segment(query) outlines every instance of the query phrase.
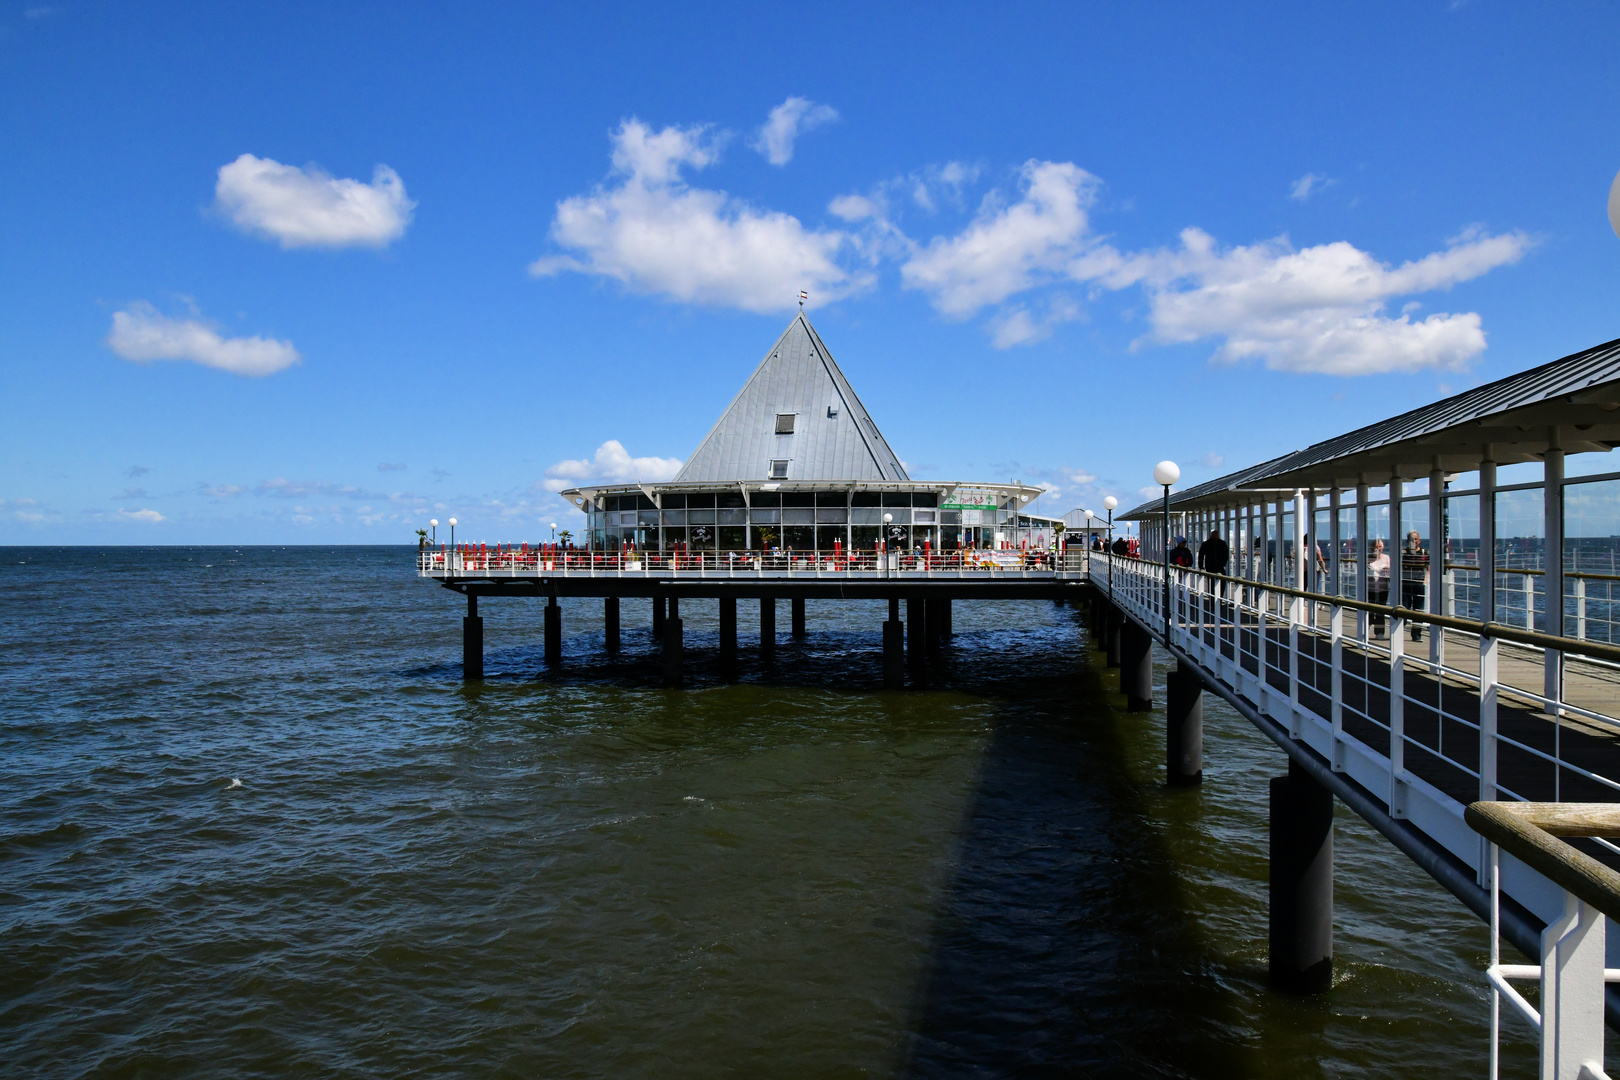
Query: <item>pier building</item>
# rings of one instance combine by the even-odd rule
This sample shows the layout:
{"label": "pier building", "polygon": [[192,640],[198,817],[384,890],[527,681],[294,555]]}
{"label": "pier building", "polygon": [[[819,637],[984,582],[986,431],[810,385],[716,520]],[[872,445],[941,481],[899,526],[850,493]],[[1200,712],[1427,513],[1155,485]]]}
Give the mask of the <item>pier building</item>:
{"label": "pier building", "polygon": [[1023,511],[1041,489],[1021,484],[913,481],[805,314],[796,315],[672,481],[580,487],[562,493],[586,515],[586,545],[590,550],[654,552],[790,552],[803,559],[811,553],[912,552],[1046,550],[1054,538],[1053,521]]}

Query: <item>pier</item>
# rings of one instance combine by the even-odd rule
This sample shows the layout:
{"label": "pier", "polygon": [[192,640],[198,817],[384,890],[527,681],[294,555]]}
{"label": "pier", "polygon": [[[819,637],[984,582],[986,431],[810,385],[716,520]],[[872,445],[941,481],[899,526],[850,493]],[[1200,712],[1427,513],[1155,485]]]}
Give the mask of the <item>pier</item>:
{"label": "pier", "polygon": [[[1204,781],[1203,694],[1219,696],[1287,754],[1288,770],[1271,783],[1271,981],[1291,993],[1325,993],[1333,983],[1333,800],[1355,811],[1535,964],[1490,963],[1494,1033],[1503,1001],[1541,1033],[1544,1077],[1601,1077],[1604,1018],[1620,1019],[1620,940],[1605,932],[1620,911],[1620,570],[1620,463],[1597,457],[1620,445],[1620,342],[1612,342],[1179,492],[1173,466],[1159,475],[1164,495],[1117,516],[1141,529],[1140,558],[1066,541],[1061,522],[1026,512],[1038,489],[1018,485],[911,481],[801,314],[675,481],[569,491],[588,519],[586,545],[431,547],[418,553],[417,573],[465,596],[465,677],[482,677],[481,598],[545,598],[547,663],[560,659],[560,597],[602,598],[611,650],[624,598],[650,603],[670,686],[683,679],[682,603],[717,603],[722,656],[736,656],[736,602],[759,600],[762,654],[774,649],[776,601],[789,600],[795,637],[806,633],[805,604],[858,598],[888,600],[888,618],[873,628],[875,682],[898,689],[951,629],[953,603],[992,598],[1056,599],[1085,609],[1091,643],[1120,674],[1121,705],[1136,712],[1155,708],[1154,662],[1174,665],[1164,690],[1167,785],[1193,787]],[[1612,528],[1602,534],[1567,527],[1614,504]],[[1512,986],[1539,981],[1539,1010]],[[1573,455],[1593,455],[1604,467],[1567,468]],[[1200,547],[1226,558],[1191,565]]]}

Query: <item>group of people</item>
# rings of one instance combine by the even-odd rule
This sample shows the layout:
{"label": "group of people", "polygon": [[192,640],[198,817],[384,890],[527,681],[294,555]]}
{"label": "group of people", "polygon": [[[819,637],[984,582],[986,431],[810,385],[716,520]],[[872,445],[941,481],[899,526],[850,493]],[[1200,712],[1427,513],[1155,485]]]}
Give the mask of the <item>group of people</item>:
{"label": "group of people", "polygon": [[[1422,610],[1425,602],[1429,560],[1418,530],[1407,532],[1401,553],[1401,592],[1399,598],[1401,606],[1410,610]],[[1374,540],[1367,562],[1367,601],[1377,605],[1389,605],[1393,564],[1383,539]],[[1230,560],[1230,545],[1213,529],[1196,553],[1197,569],[1211,574],[1226,575]],[[1168,556],[1169,563],[1177,568],[1191,569],[1196,558],[1185,536],[1177,536]],[[1384,635],[1387,617],[1381,612],[1371,612],[1370,624],[1375,635]],[[1305,545],[1314,552],[1318,572],[1328,568],[1327,557],[1307,536]],[[1411,635],[1414,641],[1422,640],[1422,623],[1412,622]]]}

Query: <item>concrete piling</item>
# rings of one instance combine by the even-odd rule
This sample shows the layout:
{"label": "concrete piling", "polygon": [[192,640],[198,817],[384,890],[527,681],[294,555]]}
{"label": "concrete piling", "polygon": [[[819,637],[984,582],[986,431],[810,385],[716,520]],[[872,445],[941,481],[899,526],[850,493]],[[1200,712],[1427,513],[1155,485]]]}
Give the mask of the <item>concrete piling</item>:
{"label": "concrete piling", "polygon": [[1202,779],[1202,682],[1192,669],[1180,663],[1168,676],[1166,691],[1166,754],[1167,784],[1173,787],[1199,785]]}
{"label": "concrete piling", "polygon": [[886,688],[896,689],[904,687],[904,629],[900,619],[900,601],[892,597],[889,601],[889,617],[883,624],[883,680]]}
{"label": "concrete piling", "polygon": [[484,677],[483,634],[483,620],[478,614],[476,593],[467,592],[468,609],[463,621],[463,659],[464,681],[481,681]]}
{"label": "concrete piling", "polygon": [[562,647],[561,611],[557,596],[553,593],[549,597],[544,616],[544,652],[545,662],[549,667],[561,664]]}
{"label": "concrete piling", "polygon": [[1327,991],[1332,985],[1333,863],[1333,798],[1330,792],[1290,759],[1288,775],[1270,780],[1270,981],[1279,988],[1294,993],[1310,994]]}
{"label": "concrete piling", "polygon": [[914,668],[923,665],[926,646],[926,615],[927,601],[919,597],[907,597],[906,602],[906,642],[909,661]]}
{"label": "concrete piling", "polygon": [[1120,631],[1121,667],[1120,686],[1127,699],[1127,706],[1130,711],[1149,711],[1152,707],[1152,639],[1148,632],[1133,621],[1125,619]]}
{"label": "concrete piling", "polygon": [[671,595],[668,599],[668,615],[664,622],[662,642],[662,666],[664,685],[677,688],[682,684],[684,652],[683,624],[679,614],[679,599]]}
{"label": "concrete piling", "polygon": [[719,601],[719,649],[722,666],[729,670],[734,667],[737,659],[737,602],[735,597],[722,597]]}

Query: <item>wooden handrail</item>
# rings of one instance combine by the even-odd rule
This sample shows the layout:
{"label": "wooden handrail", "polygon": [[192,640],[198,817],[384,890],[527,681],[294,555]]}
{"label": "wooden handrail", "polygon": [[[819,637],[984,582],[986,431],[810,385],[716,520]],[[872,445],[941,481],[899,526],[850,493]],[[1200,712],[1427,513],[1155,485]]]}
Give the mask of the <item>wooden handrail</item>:
{"label": "wooden handrail", "polygon": [[1620,874],[1563,841],[1560,837],[1620,837],[1620,803],[1547,803],[1478,801],[1467,806],[1464,819],[1475,831],[1573,895],[1615,919],[1620,919]]}

